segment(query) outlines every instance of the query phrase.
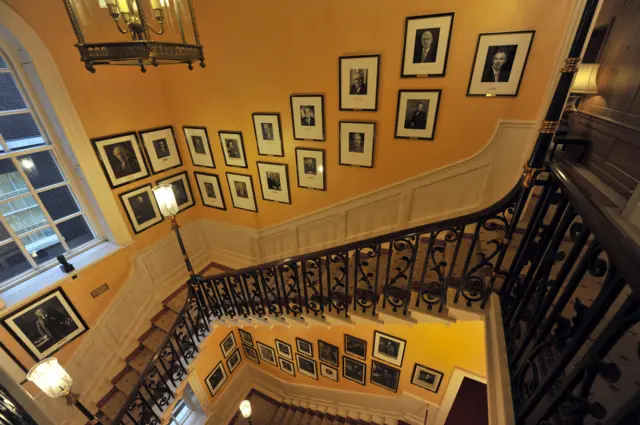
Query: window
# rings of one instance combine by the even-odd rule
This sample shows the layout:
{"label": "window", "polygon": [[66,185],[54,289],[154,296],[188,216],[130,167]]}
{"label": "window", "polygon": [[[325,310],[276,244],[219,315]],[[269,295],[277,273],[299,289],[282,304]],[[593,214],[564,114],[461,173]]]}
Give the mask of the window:
{"label": "window", "polygon": [[0,49],[0,292],[58,263],[55,258],[61,254],[68,256],[81,251],[96,243],[96,237],[70,182],[66,176],[55,150],[32,104],[25,91],[19,76],[4,53]]}

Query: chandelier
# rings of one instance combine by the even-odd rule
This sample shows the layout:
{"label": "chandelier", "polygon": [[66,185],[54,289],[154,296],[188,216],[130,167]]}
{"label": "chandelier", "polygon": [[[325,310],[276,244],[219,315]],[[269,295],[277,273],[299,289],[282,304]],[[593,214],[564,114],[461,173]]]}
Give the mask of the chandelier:
{"label": "chandelier", "polygon": [[[95,74],[97,65],[128,65],[139,66],[142,72],[146,72],[147,66],[157,66],[167,64],[186,64],[191,71],[195,62],[199,61],[201,67],[205,68],[203,49],[200,41],[193,4],[193,0],[63,0],[78,41],[76,45],[87,70]],[[88,38],[98,38],[106,41],[87,41]],[[115,39],[104,40],[111,37]]]}

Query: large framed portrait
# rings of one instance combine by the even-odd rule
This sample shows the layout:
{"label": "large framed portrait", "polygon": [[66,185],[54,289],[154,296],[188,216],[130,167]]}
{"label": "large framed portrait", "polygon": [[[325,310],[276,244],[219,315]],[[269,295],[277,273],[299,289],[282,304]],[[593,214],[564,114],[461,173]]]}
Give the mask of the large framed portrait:
{"label": "large framed portrait", "polygon": [[299,94],[290,96],[292,115],[293,131],[295,140],[325,141],[324,130],[324,95],[310,95]]}
{"label": "large framed portrait", "polygon": [[8,331],[36,361],[45,359],[87,331],[88,327],[67,297],[62,288],[56,288],[21,307],[2,319],[2,324]]}
{"label": "large framed portrait", "polygon": [[192,207],[195,205],[187,173],[186,172],[182,172],[157,181],[156,184],[166,184],[171,186],[180,212]]}
{"label": "large framed portrait", "polygon": [[291,345],[280,340],[276,339],[275,342],[276,350],[278,355],[290,360],[293,360],[293,353]]}
{"label": "large framed portrait", "polygon": [[240,363],[242,359],[239,348],[236,348],[234,352],[231,355],[226,361],[229,371],[230,375]]}
{"label": "large framed portrait", "polygon": [[116,188],[141,179],[149,175],[137,134],[132,132],[91,139],[94,149],[109,183],[111,188]]}
{"label": "large framed portrait", "polygon": [[281,125],[279,113],[252,113],[254,128],[259,155],[268,155],[281,157],[284,156],[284,150]]}
{"label": "large framed portrait", "polygon": [[175,138],[174,131],[172,126],[140,131],[139,134],[145,151],[147,155],[152,173],[155,174],[174,168],[181,166],[182,162]]}
{"label": "large framed portrait", "polygon": [[441,14],[406,17],[401,77],[445,77],[449,46],[453,27],[454,13],[445,13]]}
{"label": "large framed portrait", "polygon": [[215,163],[209,141],[208,133],[206,127],[183,126],[183,130],[189,150],[193,165],[202,167],[215,168]]}
{"label": "large framed portrait", "polygon": [[229,355],[236,347],[237,346],[234,333],[231,331],[220,344],[220,347],[224,357],[228,357]]}
{"label": "large framed portrait", "polygon": [[276,202],[291,204],[288,176],[288,165],[284,164],[271,163],[267,162],[257,162],[259,178],[261,186],[263,199]]}
{"label": "large framed portrait", "polygon": [[340,110],[352,110],[373,111],[377,111],[378,87],[380,63],[380,55],[368,55],[366,56],[345,56],[339,58],[339,78]]}
{"label": "large framed portrait", "polygon": [[160,212],[154,196],[152,192],[152,188],[150,183],[127,192],[120,194],[120,198],[135,235],[165,220]]}
{"label": "large framed portrait", "polygon": [[323,149],[299,148],[295,148],[296,156],[298,187],[326,191],[326,181],[325,152]]}
{"label": "large framed portrait", "polygon": [[217,175],[213,174],[194,172],[194,174],[202,202],[205,206],[219,209],[226,210],[224,198],[222,193],[219,179]]}
{"label": "large framed portrait", "polygon": [[442,90],[400,90],[398,96],[395,138],[401,138],[423,140],[433,140],[435,136],[437,117]]}
{"label": "large framed portrait", "polygon": [[273,348],[264,344],[260,342],[257,342],[258,351],[262,360],[275,366],[277,366],[275,352]]}
{"label": "large framed portrait", "polygon": [[467,94],[469,96],[517,96],[524,72],[535,33],[535,31],[521,31],[517,32],[493,33],[479,34],[475,57]]}
{"label": "large framed portrait", "polygon": [[370,382],[381,387],[393,392],[397,392],[398,388],[400,374],[400,370],[372,359]]}
{"label": "large framed portrait", "polygon": [[366,361],[367,341],[353,336],[351,335],[345,334],[344,349],[346,354],[359,358]]}
{"label": "large framed portrait", "polygon": [[243,344],[243,348],[245,353],[245,356],[249,359],[258,364],[260,364],[260,363],[257,351],[252,347]]}
{"label": "large framed portrait", "polygon": [[223,131],[219,131],[219,136],[226,165],[232,167],[248,168],[247,163],[242,136],[242,132]]}
{"label": "large framed portrait", "polygon": [[296,352],[296,360],[298,371],[301,375],[307,376],[316,380],[318,379],[317,368],[317,364],[315,360],[306,357]]}
{"label": "large framed portrait", "polygon": [[343,356],[343,377],[347,379],[358,383],[362,385],[366,385],[366,364],[362,362]]}
{"label": "large framed portrait", "polygon": [[371,122],[351,122],[341,121],[339,124],[340,142],[339,157],[339,165],[345,165],[372,168],[374,155],[375,127],[375,123]]}
{"label": "large framed portrait", "polygon": [[254,212],[258,212],[254,189],[250,175],[231,173],[227,172],[226,174],[232,201],[234,208],[242,209]]}
{"label": "large framed portrait", "polygon": [[436,393],[438,392],[441,383],[443,378],[443,373],[438,371],[416,363],[414,367],[413,374],[411,380],[412,384]]}
{"label": "large framed portrait", "polygon": [[290,361],[280,357],[278,359],[279,366],[282,371],[290,375],[295,377],[296,376],[294,366],[294,364]]}
{"label": "large framed portrait", "polygon": [[221,361],[220,361],[210,374],[209,374],[205,380],[205,383],[213,398],[219,390],[227,380],[227,374],[225,370]]}
{"label": "large framed portrait", "polygon": [[389,335],[378,331],[374,331],[373,353],[373,357],[394,365],[401,367],[402,365],[406,344],[406,340]]}
{"label": "large framed portrait", "polygon": [[338,367],[339,355],[339,350],[337,346],[333,345],[319,339],[318,344],[318,353],[320,361],[327,363],[333,366]]}

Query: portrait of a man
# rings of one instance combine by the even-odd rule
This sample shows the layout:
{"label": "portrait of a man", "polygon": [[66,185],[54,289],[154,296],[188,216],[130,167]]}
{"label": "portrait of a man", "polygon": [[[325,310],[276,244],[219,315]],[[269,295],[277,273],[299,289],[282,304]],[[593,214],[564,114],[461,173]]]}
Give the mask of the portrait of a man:
{"label": "portrait of a man", "polygon": [[281,189],[281,183],[280,174],[276,172],[268,171],[266,173],[267,180],[267,184],[269,189],[272,190],[280,191]]}
{"label": "portrait of a man", "polygon": [[105,146],[105,153],[106,155],[114,175],[116,179],[122,178],[141,171],[140,165],[135,155],[131,141],[127,141]]}
{"label": "portrait of a man", "polygon": [[396,358],[399,354],[400,344],[394,341],[389,340],[384,338],[380,338],[379,345],[379,352],[386,355],[390,357]]}
{"label": "portrait of a man", "polygon": [[356,381],[360,382],[364,382],[365,378],[364,376],[365,370],[362,363],[354,361],[348,358],[344,358],[344,372],[345,376]]}
{"label": "portrait of a man", "polygon": [[349,132],[349,152],[356,153],[364,153],[364,133],[356,132]]}
{"label": "portrait of a man", "polygon": [[193,137],[192,135],[192,140],[194,151],[199,154],[205,154],[205,148],[203,139],[199,136],[195,135]]}
{"label": "portrait of a man", "polygon": [[300,107],[301,111],[301,125],[304,126],[315,126],[315,107],[312,105],[304,105]]}
{"label": "portrait of a man", "polygon": [[405,129],[417,129],[422,130],[426,129],[427,118],[426,113],[426,109],[428,106],[428,100],[408,100],[407,105],[405,119]]}
{"label": "portrait of a man", "polygon": [[162,159],[167,157],[170,156],[170,153],[166,139],[162,138],[162,139],[153,140],[152,143],[154,147],[155,152],[158,159]]}
{"label": "portrait of a man", "polygon": [[214,390],[219,386],[226,377],[224,372],[221,366],[217,368],[216,369],[207,379],[209,387]]}
{"label": "portrait of a man", "polygon": [[304,173],[307,174],[316,175],[317,173],[317,162],[316,158],[310,157],[305,157],[304,160]]}
{"label": "portrait of a man", "polygon": [[436,61],[440,28],[428,28],[426,29],[418,29],[416,32],[416,39],[414,49],[413,63],[432,63]]}
{"label": "portrait of a man", "polygon": [[426,384],[433,384],[435,381],[436,377],[437,376],[424,370],[420,370],[419,372],[418,379]]}
{"label": "portrait of a man", "polygon": [[248,193],[247,184],[244,182],[235,181],[234,184],[236,192],[236,195],[241,198],[247,198],[248,200]]}
{"label": "portrait of a man", "polygon": [[135,218],[138,224],[141,225],[146,222],[155,218],[156,216],[150,196],[149,192],[145,192],[137,195],[133,197],[129,201]]}
{"label": "portrait of a man", "polygon": [[392,391],[397,391],[397,388],[399,379],[400,371],[384,364],[374,361],[372,363],[372,370],[371,379],[372,383],[377,384],[386,388]]}
{"label": "portrait of a man", "polygon": [[367,69],[351,69],[350,72],[350,95],[367,95]]}
{"label": "portrait of a man", "polygon": [[504,46],[493,46],[489,47],[481,80],[481,82],[486,83],[508,82],[510,78],[512,65],[518,45],[506,45]]}
{"label": "portrait of a man", "polygon": [[239,145],[237,140],[233,139],[225,139],[225,144],[227,149],[228,155],[231,158],[241,158],[240,150]]}
{"label": "portrait of a man", "polygon": [[261,122],[261,127],[263,140],[267,140],[269,141],[274,140],[274,136],[273,125],[272,123],[267,123],[263,122],[262,124]]}
{"label": "portrait of a man", "polygon": [[176,180],[171,183],[177,204],[180,206],[188,202],[188,198],[187,194],[186,189],[182,180]]}
{"label": "portrait of a man", "polygon": [[40,352],[44,352],[78,329],[77,325],[58,298],[52,297],[31,310],[15,318],[15,324],[20,330]]}
{"label": "portrait of a man", "polygon": [[210,198],[216,198],[216,196],[214,186],[212,183],[205,182],[204,184],[206,195]]}

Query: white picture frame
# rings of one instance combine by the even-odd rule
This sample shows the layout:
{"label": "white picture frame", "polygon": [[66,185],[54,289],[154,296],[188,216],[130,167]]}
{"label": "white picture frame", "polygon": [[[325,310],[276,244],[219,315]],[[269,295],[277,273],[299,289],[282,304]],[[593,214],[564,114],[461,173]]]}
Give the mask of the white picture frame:
{"label": "white picture frame", "polygon": [[119,195],[123,207],[135,234],[138,234],[163,221],[164,219],[156,202],[155,197],[152,192],[151,185],[147,184]]}
{"label": "white picture frame", "polygon": [[340,147],[339,148],[339,164],[359,167],[372,168],[374,159],[375,127],[375,123],[371,122],[358,122],[340,121],[339,126]]}
{"label": "white picture frame", "polygon": [[187,126],[183,126],[183,131],[185,138],[191,157],[192,162],[194,166],[210,168],[215,169],[215,162],[211,148],[207,130],[206,127]]}
{"label": "white picture frame", "polygon": [[238,367],[242,360],[242,356],[241,356],[239,348],[236,348],[229,357],[230,358],[226,359],[227,367],[229,370],[229,374],[233,373],[234,370]]}
{"label": "white picture frame", "polygon": [[293,360],[293,350],[291,345],[287,343],[277,339],[275,339],[275,344],[277,355],[289,360]]}
{"label": "white picture frame", "polygon": [[243,140],[242,133],[237,131],[219,131],[218,133],[222,148],[225,164],[230,167],[248,168]]}
{"label": "white picture frame", "polygon": [[397,109],[395,138],[401,139],[428,140],[433,140],[435,136],[437,117],[442,90],[400,90],[398,94],[398,102]]}
{"label": "white picture frame", "polygon": [[380,62],[380,55],[374,55],[352,56],[344,56],[339,58],[339,84],[340,102],[339,109],[342,111],[377,111],[378,93]]}
{"label": "white picture frame", "polygon": [[139,180],[149,176],[149,172],[144,157],[143,151],[138,136],[135,132],[132,132],[91,139],[94,150],[99,160],[108,182],[111,188],[114,189]]}
{"label": "white picture frame", "polygon": [[325,149],[299,148],[295,148],[296,155],[297,175],[298,186],[302,188],[313,189],[322,191],[326,190],[326,178]]}
{"label": "white picture frame", "polygon": [[265,362],[273,365],[278,366],[276,359],[276,354],[273,348],[262,343],[258,341],[257,343],[257,349],[261,359]]}
{"label": "white picture frame", "polygon": [[412,384],[432,392],[437,393],[442,382],[444,374],[438,371],[416,363],[413,372],[411,380],[411,384]]}
{"label": "white picture frame", "polygon": [[251,177],[252,176],[243,174],[226,172],[226,176],[234,208],[241,209],[257,213],[258,209]]}
{"label": "white picture frame", "polygon": [[221,351],[224,357],[227,358],[237,347],[237,343],[233,331],[231,331],[222,341],[220,344]]}
{"label": "white picture frame", "polygon": [[326,378],[335,382],[338,382],[339,378],[339,376],[338,369],[330,366],[323,363],[320,363],[320,375]]}
{"label": "white picture frame", "polygon": [[182,162],[175,138],[174,131],[172,126],[158,128],[140,131],[139,135],[146,153],[152,173],[155,174],[181,166]]}
{"label": "white picture frame", "polygon": [[454,13],[444,13],[429,15],[407,17],[405,23],[405,29],[401,75],[402,78],[428,77],[445,77],[449,47],[453,30]]}
{"label": "white picture frame", "polygon": [[314,359],[306,357],[296,352],[296,363],[299,374],[309,377],[313,379],[318,380],[317,363]]}
{"label": "white picture frame", "polygon": [[212,371],[206,378],[205,383],[210,393],[212,398],[213,398],[223,385],[226,381],[228,376],[223,366],[222,361],[220,361]]}
{"label": "white picture frame", "polygon": [[254,131],[259,155],[282,157],[284,156],[284,147],[283,138],[279,113],[253,113],[252,116],[254,127]]}
{"label": "white picture frame", "polygon": [[171,185],[176,200],[179,208],[179,213],[195,205],[188,176],[186,172],[181,172],[157,181],[156,185],[164,184]]}
{"label": "white picture frame", "polygon": [[401,367],[403,360],[407,341],[379,331],[374,331],[373,352],[372,356],[377,359],[382,360],[390,364]]}
{"label": "white picture frame", "polygon": [[262,194],[264,200],[287,204],[291,204],[290,190],[288,176],[288,165],[266,162],[257,162],[258,172]]}
{"label": "white picture frame", "polygon": [[278,360],[279,366],[282,371],[294,377],[296,376],[295,369],[293,362],[279,356]]}
{"label": "white picture frame", "polygon": [[196,183],[200,196],[203,205],[209,207],[223,210],[227,210],[218,175],[209,173],[193,172],[196,179]]}
{"label": "white picture frame", "polygon": [[296,94],[290,95],[294,140],[325,141],[324,126],[324,95],[318,94]]}

